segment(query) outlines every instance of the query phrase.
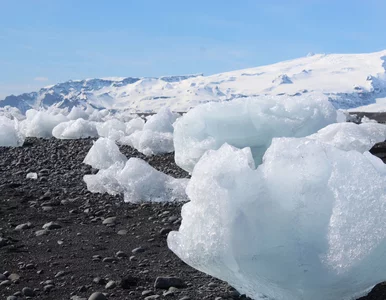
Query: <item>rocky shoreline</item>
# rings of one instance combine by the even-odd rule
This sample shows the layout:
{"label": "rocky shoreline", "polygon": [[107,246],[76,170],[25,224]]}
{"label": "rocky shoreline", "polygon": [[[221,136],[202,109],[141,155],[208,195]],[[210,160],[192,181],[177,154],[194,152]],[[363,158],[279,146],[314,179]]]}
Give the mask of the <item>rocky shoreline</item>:
{"label": "rocky shoreline", "polygon": [[[185,264],[167,248],[166,237],[169,230],[177,230],[180,224],[180,210],[183,202],[159,204],[141,204],[123,203],[123,197],[89,193],[82,178],[97,171],[81,163],[92,145],[93,139],[73,140],[42,139],[28,138],[21,148],[0,148],[0,299],[95,299],[181,299],[246,299],[225,283],[193,269]],[[140,157],[157,169],[176,178],[186,178],[188,174],[175,165],[173,154],[146,157],[128,146],[122,146],[121,151],[128,157]],[[360,299],[384,299],[386,289],[384,285],[378,285],[368,296]],[[386,161],[386,143],[380,143],[371,151]],[[29,172],[37,172],[38,179],[25,179]]]}

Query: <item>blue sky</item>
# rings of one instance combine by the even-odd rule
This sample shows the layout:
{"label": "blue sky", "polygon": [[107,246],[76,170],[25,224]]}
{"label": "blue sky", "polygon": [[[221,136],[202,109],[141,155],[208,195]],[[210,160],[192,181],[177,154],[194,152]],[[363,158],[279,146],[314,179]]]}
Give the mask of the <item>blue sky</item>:
{"label": "blue sky", "polygon": [[118,76],[153,76],[200,73],[211,74],[262,65],[303,56],[310,52],[321,53],[354,53],[379,51],[386,48],[386,19],[384,15],[386,0],[242,0],[198,0],[194,1],[176,0],[117,0],[113,1],[87,0],[0,0],[0,100],[7,95],[33,91],[47,85],[72,79]]}

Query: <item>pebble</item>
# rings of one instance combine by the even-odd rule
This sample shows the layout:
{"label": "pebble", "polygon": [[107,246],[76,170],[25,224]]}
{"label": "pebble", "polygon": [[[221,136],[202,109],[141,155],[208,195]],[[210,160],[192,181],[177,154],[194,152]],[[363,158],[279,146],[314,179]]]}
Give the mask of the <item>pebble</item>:
{"label": "pebble", "polygon": [[5,280],[1,282],[0,281],[0,286],[7,286],[11,285],[12,282],[9,280]]}
{"label": "pebble", "polygon": [[42,229],[44,230],[39,230],[35,232],[35,235],[38,236],[48,235],[49,233],[50,232],[46,229]]}
{"label": "pebble", "polygon": [[165,235],[169,233],[169,232],[173,230],[170,228],[163,228],[160,230],[160,234],[163,235]]}
{"label": "pebble", "polygon": [[123,289],[129,289],[129,288],[137,285],[138,281],[138,279],[132,276],[128,275],[124,277],[123,277],[120,282],[120,287]]}
{"label": "pebble", "polygon": [[22,294],[27,297],[31,297],[35,296],[35,293],[33,289],[32,291],[32,289],[28,287],[24,287],[22,290]]}
{"label": "pebble", "polygon": [[12,295],[13,296],[8,296],[6,300],[16,300],[20,299],[16,296]]}
{"label": "pebble", "polygon": [[51,221],[52,222],[49,222],[43,225],[42,228],[44,229],[51,230],[60,229],[62,226],[59,224],[55,222]]}
{"label": "pebble", "polygon": [[114,262],[116,259],[112,257],[106,257],[104,258],[103,258],[102,262],[109,263]]}
{"label": "pebble", "polygon": [[20,279],[20,275],[16,274],[17,273],[13,273],[9,275],[8,278],[10,280],[13,282],[15,282],[19,280]]}
{"label": "pebble", "polygon": [[60,271],[57,273],[56,274],[54,277],[57,278],[62,277],[67,273],[64,271]]}
{"label": "pebble", "polygon": [[183,280],[177,277],[157,277],[155,282],[154,284],[154,288],[164,289],[168,289],[171,287],[182,288],[186,286]]}
{"label": "pebble", "polygon": [[53,209],[53,207],[49,206],[43,206],[42,209],[44,212],[52,211]]}
{"label": "pebble", "polygon": [[170,216],[168,219],[168,221],[172,223],[173,222],[179,219],[178,218],[177,216]]}
{"label": "pebble", "polygon": [[103,293],[99,292],[95,292],[87,299],[90,300],[105,300],[107,299],[105,295]]}
{"label": "pebble", "polygon": [[46,285],[43,287],[44,292],[48,292],[54,288],[54,285],[50,284]]}
{"label": "pebble", "polygon": [[142,292],[142,296],[147,296],[153,294],[153,291],[151,290],[145,290]]}
{"label": "pebble", "polygon": [[70,300],[88,300],[86,298],[79,296],[75,295],[71,297]]}
{"label": "pebble", "polygon": [[101,255],[93,255],[92,259],[93,261],[97,261],[102,260],[102,259]]}
{"label": "pebble", "polygon": [[0,247],[6,246],[8,244],[8,240],[4,238],[0,237]]}
{"label": "pebble", "polygon": [[118,251],[116,254],[116,257],[120,258],[127,257],[127,254],[126,253],[122,251]]}
{"label": "pebble", "polygon": [[103,278],[99,277],[95,277],[93,280],[93,282],[97,284],[104,285],[106,284],[106,280]]}
{"label": "pebble", "polygon": [[21,224],[16,226],[15,229],[16,231],[20,231],[31,228],[32,224],[33,223],[28,222],[27,223]]}
{"label": "pebble", "polygon": [[175,293],[171,291],[165,291],[163,294],[164,297],[169,297],[174,296]]}
{"label": "pebble", "polygon": [[141,253],[145,252],[145,249],[141,247],[138,247],[134,249],[133,248],[132,253],[137,254],[137,253]]}
{"label": "pebble", "polygon": [[123,229],[121,230],[120,230],[116,233],[119,235],[126,235],[128,232],[128,230]]}
{"label": "pebble", "polygon": [[108,282],[105,286],[106,289],[112,289],[116,287],[116,282],[112,280]]}
{"label": "pebble", "polygon": [[145,297],[145,300],[152,300],[157,299],[161,296],[157,295],[153,295]]}
{"label": "pebble", "polygon": [[230,296],[234,298],[236,298],[240,297],[240,293],[236,290],[233,290],[229,292]]}
{"label": "pebble", "polygon": [[102,223],[104,225],[114,224],[116,223],[116,219],[118,218],[114,217],[109,217],[105,219],[104,219]]}

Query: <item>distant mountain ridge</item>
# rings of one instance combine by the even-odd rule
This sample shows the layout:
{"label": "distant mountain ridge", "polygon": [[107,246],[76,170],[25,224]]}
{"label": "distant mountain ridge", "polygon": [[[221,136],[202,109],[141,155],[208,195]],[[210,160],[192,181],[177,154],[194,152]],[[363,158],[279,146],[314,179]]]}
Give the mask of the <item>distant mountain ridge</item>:
{"label": "distant mountain ridge", "polygon": [[374,103],[377,98],[386,98],[386,51],[364,54],[318,54],[265,66],[205,76],[201,74],[180,76],[171,76],[142,78],[137,77],[72,80],[43,88],[36,92],[26,93],[17,96],[11,95],[0,101],[0,107],[9,106],[17,107],[23,112],[31,108],[63,107],[83,106],[90,105],[96,108],[119,109],[127,109],[136,112],[148,112],[157,111],[162,107],[166,105],[177,111],[185,111],[198,104],[213,101],[227,101],[237,98],[266,95],[283,95],[298,96],[311,93],[327,99],[336,107],[345,109]]}

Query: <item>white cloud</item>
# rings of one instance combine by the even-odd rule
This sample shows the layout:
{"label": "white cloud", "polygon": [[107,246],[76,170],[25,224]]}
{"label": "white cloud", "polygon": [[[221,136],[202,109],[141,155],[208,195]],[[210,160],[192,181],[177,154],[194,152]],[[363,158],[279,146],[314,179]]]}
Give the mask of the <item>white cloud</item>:
{"label": "white cloud", "polygon": [[45,82],[43,81],[48,81],[48,78],[46,77],[35,77],[34,80],[36,81]]}

